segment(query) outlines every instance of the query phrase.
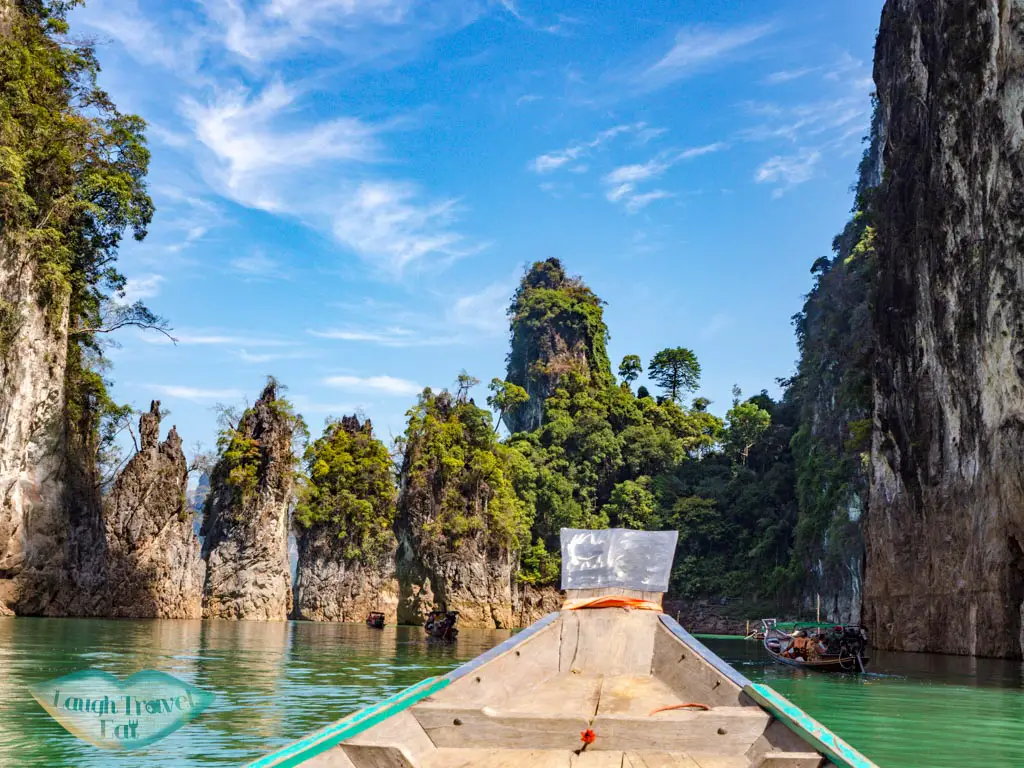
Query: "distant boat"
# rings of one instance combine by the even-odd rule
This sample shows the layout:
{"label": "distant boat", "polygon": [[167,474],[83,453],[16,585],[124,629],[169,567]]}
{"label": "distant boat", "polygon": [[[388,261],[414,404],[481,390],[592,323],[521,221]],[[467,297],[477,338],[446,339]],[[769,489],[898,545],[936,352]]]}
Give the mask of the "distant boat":
{"label": "distant boat", "polygon": [[[366,768],[565,768],[638,766],[726,768],[873,768],[877,766],[767,685],[747,680],[688,633],[660,608],[677,534],[619,531],[563,531],[563,551],[567,535],[587,534],[601,550],[584,563],[563,555],[563,585],[568,597],[560,612],[552,613],[482,655],[443,676],[429,678],[251,763],[249,768]],[[666,561],[663,578],[651,577],[651,562]]]}
{"label": "distant boat", "polygon": [[367,615],[366,622],[367,626],[378,629],[383,629],[385,625],[385,617],[384,613],[378,612],[372,612]]}
{"label": "distant boat", "polygon": [[763,645],[774,661],[785,665],[823,671],[863,672],[869,660],[869,647],[868,636],[863,627],[815,622],[795,622],[781,623],[774,619],[763,619],[762,623],[764,631]]}
{"label": "distant boat", "polygon": [[429,636],[448,641],[454,640],[458,634],[458,630],[456,626],[458,616],[458,612],[454,611],[433,611],[429,615],[425,623],[424,627]]}

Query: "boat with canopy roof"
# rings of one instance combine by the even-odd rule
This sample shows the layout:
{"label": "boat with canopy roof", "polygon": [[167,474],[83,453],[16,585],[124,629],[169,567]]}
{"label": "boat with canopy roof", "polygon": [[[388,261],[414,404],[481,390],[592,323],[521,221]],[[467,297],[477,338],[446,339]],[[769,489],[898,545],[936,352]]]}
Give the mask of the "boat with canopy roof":
{"label": "boat with canopy roof", "polygon": [[762,623],[764,634],[763,643],[766,650],[774,660],[785,665],[824,671],[864,672],[869,659],[869,644],[867,632],[861,626],[816,622],[779,622],[774,619],[763,619]]}

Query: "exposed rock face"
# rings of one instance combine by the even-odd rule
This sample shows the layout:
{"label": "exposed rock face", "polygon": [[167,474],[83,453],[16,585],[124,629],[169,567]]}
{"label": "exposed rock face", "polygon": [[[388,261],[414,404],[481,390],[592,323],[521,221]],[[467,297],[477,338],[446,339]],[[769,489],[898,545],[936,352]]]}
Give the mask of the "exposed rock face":
{"label": "exposed rock face", "polygon": [[875,318],[878,338],[864,608],[874,643],[884,648],[1021,658],[1024,591],[1024,289],[1021,265],[1024,231],[1024,5],[1018,0],[984,3],[967,0],[889,0],[884,10],[876,52],[875,79],[888,138],[885,154],[886,177],[878,201],[879,283]]}
{"label": "exposed rock face", "polygon": [[24,249],[0,240],[0,586],[0,600],[16,601],[23,587],[22,574],[26,567],[37,570],[47,567],[62,550],[66,526],[61,511],[64,497],[64,460],[66,448],[64,379],[67,356],[67,300],[47,310],[36,301],[36,260]]}
{"label": "exposed rock face", "polygon": [[106,615],[117,617],[162,618],[200,618],[204,568],[200,555],[200,545],[193,529],[191,512],[186,505],[187,469],[180,438],[173,426],[163,444],[159,442],[160,413],[158,400],[140,419],[140,450],[121,471],[110,493],[104,500],[104,516],[106,539]]}
{"label": "exposed rock face", "polygon": [[511,433],[535,430],[542,425],[544,400],[552,394],[562,376],[572,371],[580,372],[596,384],[606,384],[612,381],[606,346],[608,332],[603,320],[601,300],[578,278],[568,277],[559,259],[552,258],[542,262],[536,262],[522,280],[509,311],[512,331],[511,349],[507,357],[507,380],[525,389],[531,399],[502,418]]}
{"label": "exposed rock face", "polygon": [[371,611],[383,612],[387,623],[396,623],[399,598],[399,587],[395,572],[394,551],[387,552],[376,562],[349,560],[338,556],[337,537],[327,529],[321,528],[297,536],[298,564],[295,591],[295,618],[316,621],[350,622],[363,621]]}
{"label": "exposed rock face", "polygon": [[393,531],[396,495],[393,464],[387,447],[374,436],[370,419],[362,421],[356,416],[347,416],[327,424],[323,435],[307,449],[306,458],[309,481],[300,494],[294,517],[298,558],[295,591],[295,618],[319,621],[363,621],[370,611],[384,612],[387,623],[396,621],[399,589],[395,572],[395,542]]}
{"label": "exposed rock face", "polygon": [[294,459],[291,443],[296,422],[286,402],[278,398],[276,382],[270,381],[253,407],[246,410],[212,472],[210,493],[206,501],[202,532],[204,557],[207,563],[203,600],[203,618],[267,620],[286,620],[291,612],[292,593],[288,552],[288,512],[294,481]]}

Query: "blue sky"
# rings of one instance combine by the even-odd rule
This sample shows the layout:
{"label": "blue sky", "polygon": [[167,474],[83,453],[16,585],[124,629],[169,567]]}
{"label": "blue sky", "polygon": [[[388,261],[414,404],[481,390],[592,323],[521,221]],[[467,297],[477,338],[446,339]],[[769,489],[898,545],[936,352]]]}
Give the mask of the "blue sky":
{"label": "blue sky", "polygon": [[103,84],[121,108],[150,122],[151,189],[158,211],[146,242],[124,246],[120,264],[130,279],[128,299],[142,298],[171,321],[180,343],[126,331],[111,354],[115,398],[142,408],[158,397],[187,445],[215,443],[215,403],[240,404],[255,397],[267,373],[279,377],[316,435],[326,417],[361,409],[386,439],[403,431],[404,415],[422,386],[449,387],[463,367],[485,382],[504,373],[508,300],[526,263],[556,255],[606,300],[612,363],[633,352],[646,360],[664,346],[691,346],[704,366],[702,391],[720,414],[729,407],[733,383],[752,394],[793,372],[796,351],[791,322],[811,284],[810,269],[848,217],[853,179],[870,118],[871,56],[882,0],[837,0],[808,9],[806,1],[698,0],[541,3],[527,0],[92,0],[72,17],[74,31],[98,41]]}

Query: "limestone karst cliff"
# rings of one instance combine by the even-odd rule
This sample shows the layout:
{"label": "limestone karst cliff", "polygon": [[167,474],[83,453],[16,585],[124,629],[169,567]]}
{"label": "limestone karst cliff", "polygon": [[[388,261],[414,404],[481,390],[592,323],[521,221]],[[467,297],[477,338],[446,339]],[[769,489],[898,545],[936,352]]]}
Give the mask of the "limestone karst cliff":
{"label": "limestone karst cliff", "polygon": [[799,514],[794,539],[793,566],[800,579],[799,590],[808,613],[816,611],[816,597],[820,595],[822,615],[834,621],[859,623],[863,588],[863,517],[868,498],[867,458],[870,448],[873,355],[875,347],[871,308],[876,268],[872,203],[873,191],[881,181],[881,152],[884,145],[884,125],[876,111],[868,144],[859,170],[853,216],[833,243],[833,256],[818,259],[811,268],[816,280],[801,312],[794,318],[800,357],[789,395],[799,405],[799,427],[792,440]]}
{"label": "limestone karst cliff", "polygon": [[295,464],[292,442],[299,421],[286,400],[279,396],[277,382],[270,380],[255,403],[242,414],[237,424],[226,429],[220,440],[220,455],[211,475],[202,528],[203,552],[207,565],[202,604],[204,618],[264,620],[286,620],[290,614],[292,602],[291,578],[288,555],[289,508],[294,484]]}
{"label": "limestone karst cliff", "polygon": [[102,596],[102,539],[98,462],[105,446],[102,424],[114,407],[101,374],[104,355],[96,333],[157,319],[140,305],[125,307],[110,299],[125,283],[116,268],[117,249],[126,230],[141,240],[154,211],[144,183],[149,159],[143,136],[144,123],[136,116],[120,113],[94,82],[98,68],[87,43],[78,49],[54,39],[66,31],[67,3],[17,3],[0,0],[0,134],[4,158],[0,172],[0,602],[16,602],[20,612],[51,614],[90,613]]}
{"label": "limestone karst cliff", "polygon": [[580,373],[594,384],[603,386],[613,382],[606,347],[608,332],[603,320],[602,301],[578,278],[568,276],[559,260],[551,258],[534,264],[521,281],[509,310],[511,325],[511,347],[507,357],[507,380],[527,390],[529,401],[504,415],[505,424],[511,433],[535,430],[542,425],[544,400],[551,395],[562,378],[570,372]]}
{"label": "limestone karst cliff", "polygon": [[200,543],[193,529],[192,514],[186,499],[188,473],[181,439],[173,426],[164,442],[160,442],[160,402],[155,400],[139,422],[139,450],[120,472],[110,492],[102,501],[106,543],[104,552],[106,585],[102,615],[118,617],[158,618],[202,618],[201,601],[205,568],[200,556]]}
{"label": "limestone karst cliff", "polygon": [[979,3],[966,0],[889,0],[884,9],[876,50],[875,75],[880,109],[888,134],[884,157],[886,172],[877,200],[877,341],[864,612],[875,643],[883,648],[1021,658],[1024,635],[1024,289],[1021,267],[1024,238],[1024,134],[1024,7],[1018,2]]}
{"label": "limestone karst cliff", "polygon": [[427,389],[421,394],[418,405],[412,410],[404,441],[402,479],[395,529],[398,545],[396,565],[400,589],[398,622],[419,624],[434,607],[459,611],[461,626],[506,628],[514,625],[514,585],[518,562],[518,550],[527,534],[527,508],[514,492],[505,461],[506,447],[496,443],[489,413],[445,391],[436,394]]}
{"label": "limestone karst cliff", "polygon": [[392,462],[387,447],[374,436],[371,421],[352,416],[327,423],[323,436],[308,447],[305,458],[307,481],[300,493],[294,516],[298,554],[295,594],[294,618],[321,621],[362,621],[370,611],[382,611],[390,624],[396,621],[399,589],[395,573],[395,540],[393,530],[396,494]]}

